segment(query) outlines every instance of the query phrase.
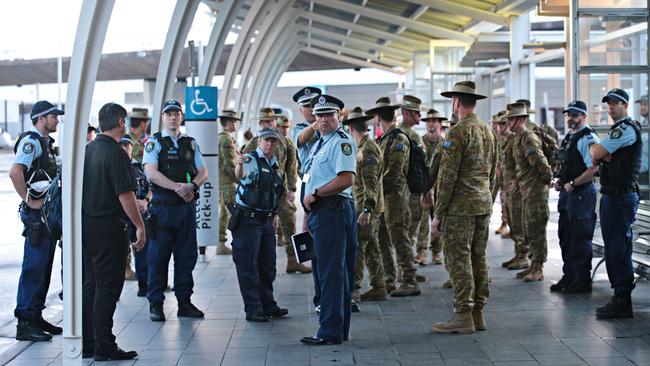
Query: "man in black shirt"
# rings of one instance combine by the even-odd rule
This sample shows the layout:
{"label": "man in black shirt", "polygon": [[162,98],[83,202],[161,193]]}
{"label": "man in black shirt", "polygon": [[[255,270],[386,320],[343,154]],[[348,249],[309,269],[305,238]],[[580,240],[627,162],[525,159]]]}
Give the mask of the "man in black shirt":
{"label": "man in black shirt", "polygon": [[120,360],[136,358],[138,353],[134,351],[125,352],[118,347],[112,332],[113,316],[124,283],[127,249],[129,242],[127,231],[127,216],[136,228],[136,241],[134,245],[138,251],[143,249],[146,240],[144,223],[137,207],[135,193],[136,185],[130,170],[130,161],[125,151],[119,146],[118,141],[126,133],[125,122],[127,112],[121,105],[109,103],[102,107],[99,113],[99,125],[102,132],[95,140],[86,146],[84,168],[82,209],[83,307],[83,358],[94,357],[95,361]]}

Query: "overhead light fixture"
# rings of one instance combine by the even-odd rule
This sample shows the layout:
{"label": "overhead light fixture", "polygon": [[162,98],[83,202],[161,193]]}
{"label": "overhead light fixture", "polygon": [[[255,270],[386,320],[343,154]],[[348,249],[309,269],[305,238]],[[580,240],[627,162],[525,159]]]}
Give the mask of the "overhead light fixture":
{"label": "overhead light fixture", "polygon": [[501,59],[478,60],[475,62],[475,66],[478,67],[496,67],[500,66],[509,65],[510,63],[509,59],[503,58],[499,58]]}

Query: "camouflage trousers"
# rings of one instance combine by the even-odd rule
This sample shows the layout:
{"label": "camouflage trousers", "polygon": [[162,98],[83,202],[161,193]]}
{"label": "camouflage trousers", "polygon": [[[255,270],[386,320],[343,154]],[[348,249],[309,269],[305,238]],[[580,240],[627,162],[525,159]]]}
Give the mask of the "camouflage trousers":
{"label": "camouflage trousers", "polygon": [[442,245],[439,237],[430,234],[430,224],[433,217],[433,208],[427,208],[423,209],[423,213],[420,220],[417,238],[417,244],[416,252],[423,251],[430,249],[432,253],[436,255],[442,253]]}
{"label": "camouflage trousers", "polygon": [[414,257],[412,244],[408,235],[408,229],[410,222],[410,212],[407,199],[404,195],[390,193],[385,195],[385,211],[380,220],[379,235],[379,239],[380,249],[382,253],[384,268],[386,276],[386,283],[394,284],[397,277],[397,269],[395,263],[396,254],[397,256],[397,263],[402,273],[402,279],[404,283],[415,284],[415,268],[413,264]]}
{"label": "camouflage trousers", "polygon": [[234,202],[235,193],[226,192],[220,191],[219,208],[219,242],[224,244],[227,240],[227,227],[228,221],[230,217],[230,211],[228,210],[226,205],[232,205]]}
{"label": "camouflage trousers", "polygon": [[530,257],[532,261],[546,263],[547,255],[547,250],[546,229],[549,217],[548,196],[548,192],[544,195],[535,195],[531,197],[523,197],[522,203],[523,207],[524,229],[524,234],[525,240],[530,249]]}
{"label": "camouflage trousers", "polygon": [[[380,213],[372,213],[369,224],[366,226],[357,225],[358,233],[358,248],[356,261],[355,276],[355,290],[360,289],[364,273],[364,269],[367,265],[369,277],[370,286],[374,288],[381,288],[385,287],[385,274],[383,264],[383,258],[378,239],[378,232],[380,220]],[[357,217],[362,213],[363,212],[357,212]]]}
{"label": "camouflage trousers", "polygon": [[286,197],[282,197],[279,202],[277,211],[278,221],[278,226],[276,232],[278,245],[284,245],[287,258],[295,258],[295,256],[291,236],[295,234],[296,228],[296,207],[294,203],[286,200]]}
{"label": "camouflage trousers", "polygon": [[411,215],[411,219],[410,223],[408,227],[408,233],[411,243],[417,243],[416,247],[419,251],[420,247],[420,243],[418,240],[420,228],[420,224],[423,216],[426,216],[420,204],[422,194],[415,194],[411,193],[409,196],[409,207]]}
{"label": "camouflage trousers", "polygon": [[509,226],[511,238],[514,243],[515,254],[520,255],[528,256],[529,251],[529,247],[528,243],[525,239],[524,232],[524,228],[521,193],[517,192],[514,193],[508,192],[505,195],[506,220]]}
{"label": "camouflage trousers", "polygon": [[453,288],[453,304],[455,313],[463,313],[470,312],[473,308],[482,309],[485,305],[489,296],[488,281],[488,267],[486,255],[487,239],[488,241],[490,215],[483,215],[479,216],[443,216],[441,227],[445,257],[445,266],[449,273]]}

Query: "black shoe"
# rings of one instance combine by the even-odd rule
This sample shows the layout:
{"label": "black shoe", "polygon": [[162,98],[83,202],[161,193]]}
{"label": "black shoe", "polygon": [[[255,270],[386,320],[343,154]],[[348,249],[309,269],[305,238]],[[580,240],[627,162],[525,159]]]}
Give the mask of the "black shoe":
{"label": "black shoe", "polygon": [[148,290],[147,280],[138,280],[138,287],[137,296],[140,297],[146,297]]}
{"label": "black shoe", "polygon": [[300,339],[300,343],[301,342],[308,345],[337,345],[342,343],[341,341],[327,340],[321,338],[313,337],[304,337]]}
{"label": "black shoe", "polygon": [[270,312],[266,312],[265,315],[270,318],[279,318],[284,316],[288,314],[288,309],[280,308],[279,307],[274,310]]}
{"label": "black shoe", "polygon": [[94,348],[89,349],[91,350],[86,350],[85,346],[82,352],[82,358],[86,359],[89,358],[93,358],[95,354],[94,353]]}
{"label": "black shoe", "polygon": [[571,283],[564,288],[563,292],[566,294],[574,294],[587,293],[591,293],[592,291],[592,286],[590,283],[582,284]]}
{"label": "black shoe", "polygon": [[161,322],[166,320],[166,318],[163,309],[163,303],[161,302],[151,302],[150,305],[150,320],[156,322]]}
{"label": "black shoe", "polygon": [[17,330],[15,338],[20,341],[48,341],[52,339],[52,334],[47,333],[31,321],[32,320],[25,319],[18,319]]}
{"label": "black shoe", "polygon": [[608,319],[631,318],[633,317],[633,312],[631,300],[631,294],[627,293],[628,294],[615,294],[608,303],[604,306],[597,309],[596,314],[597,319]]}
{"label": "black shoe", "polygon": [[360,308],[358,304],[353,300],[352,299],[350,303],[351,311],[351,312],[356,313],[360,312]]}
{"label": "black shoe", "polygon": [[94,357],[94,361],[102,361],[123,360],[129,360],[134,358],[138,356],[138,353],[135,351],[124,351],[118,347],[113,351],[109,353],[105,354],[96,354]]}
{"label": "black shoe", "polygon": [[37,318],[34,322],[35,325],[44,331],[49,333],[53,335],[57,335],[62,334],[63,329],[48,322],[44,319],[41,317]]}
{"label": "black shoe", "polygon": [[188,301],[189,302],[180,302],[178,303],[178,307],[177,316],[182,317],[198,318],[202,318],[204,317],[204,313],[193,305],[192,303]]}
{"label": "black shoe", "polygon": [[252,322],[269,322],[270,320],[271,319],[267,316],[263,314],[259,313],[260,314],[247,314],[246,316],[246,320]]}
{"label": "black shoe", "polygon": [[571,282],[568,278],[563,276],[558,282],[550,286],[550,291],[553,292],[562,292]]}

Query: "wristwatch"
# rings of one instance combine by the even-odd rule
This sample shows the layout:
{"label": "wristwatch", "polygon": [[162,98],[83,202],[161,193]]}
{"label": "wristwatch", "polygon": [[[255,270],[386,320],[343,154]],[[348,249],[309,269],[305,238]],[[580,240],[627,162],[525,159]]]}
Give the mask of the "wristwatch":
{"label": "wristwatch", "polygon": [[318,191],[316,188],[312,194],[312,196],[317,200],[321,197],[318,195]]}
{"label": "wristwatch", "polygon": [[363,213],[371,213],[371,210],[368,208],[364,208],[363,211]]}
{"label": "wristwatch", "polygon": [[570,185],[575,188],[575,185],[573,180],[569,182]]}
{"label": "wristwatch", "polygon": [[199,186],[193,181],[191,182],[192,186],[193,184],[194,190],[198,191],[199,190]]}

